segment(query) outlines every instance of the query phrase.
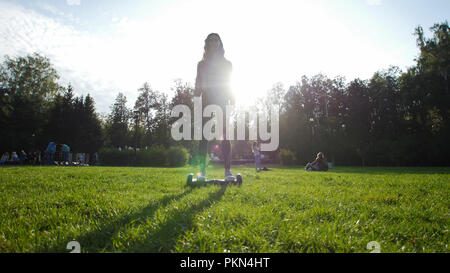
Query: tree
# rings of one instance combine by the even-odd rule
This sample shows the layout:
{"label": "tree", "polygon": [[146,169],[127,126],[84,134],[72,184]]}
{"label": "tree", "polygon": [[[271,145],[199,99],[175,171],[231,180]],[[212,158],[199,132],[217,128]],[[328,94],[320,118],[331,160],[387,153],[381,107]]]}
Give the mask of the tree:
{"label": "tree", "polygon": [[137,111],[140,116],[143,123],[142,125],[145,127],[146,131],[152,131],[154,113],[154,109],[157,103],[157,92],[153,90],[147,82],[142,85],[142,87],[138,89],[139,94],[137,98],[135,103],[134,110]]}
{"label": "tree", "polygon": [[349,84],[346,93],[347,97],[348,113],[345,118],[345,122],[348,140],[350,143],[350,149],[349,157],[355,154],[360,157],[361,165],[365,167],[371,143],[370,131],[371,125],[371,108],[368,82],[358,79],[356,79]]}
{"label": "tree", "polygon": [[[174,94],[170,103],[170,108],[172,109],[177,105],[186,105],[190,109],[191,113],[194,113],[193,99],[194,97],[194,88],[188,83],[183,82],[179,79],[174,81],[174,87],[171,88]],[[192,140],[183,140],[178,143],[176,143],[177,145],[181,144],[193,154],[197,152],[198,141]],[[168,120],[170,125],[171,125],[179,119],[177,118],[172,118]],[[193,123],[193,119],[191,119],[191,135],[193,135],[194,129]]]}
{"label": "tree", "polygon": [[1,149],[6,150],[31,149],[36,145],[43,146],[48,141],[48,137],[44,131],[47,119],[47,113],[56,95],[60,93],[63,89],[58,83],[59,76],[51,64],[49,59],[36,53],[23,57],[11,58],[5,55],[5,61],[0,66],[0,101],[5,104],[0,107],[0,127],[9,129],[2,134]]}
{"label": "tree", "polygon": [[450,121],[449,117],[450,111],[449,77],[450,69],[450,54],[449,27],[447,22],[436,24],[429,29],[433,32],[433,38],[426,38],[420,26],[416,28],[417,45],[420,50],[420,56],[416,59],[417,65],[410,68],[401,77],[401,86],[400,90],[402,110],[405,126],[403,144],[406,150],[414,147],[414,153],[407,159],[409,164],[414,164],[427,165],[431,164],[448,165],[450,161],[446,155],[450,152],[450,146],[447,141],[450,137]]}
{"label": "tree", "polygon": [[168,99],[167,95],[163,93],[158,93],[156,99],[157,102],[155,106],[156,110],[155,116],[153,120],[154,122],[154,126],[153,133],[156,145],[161,145],[167,148],[170,146],[170,126],[169,128],[170,111]]}
{"label": "tree", "polygon": [[139,94],[135,102],[134,111],[137,116],[135,116],[136,121],[135,130],[139,130],[141,125],[144,129],[144,134],[142,144],[144,146],[151,146],[154,144],[153,133],[156,127],[156,122],[155,118],[159,102],[158,101],[160,94],[159,92],[152,89],[149,83],[145,82],[140,89],[138,89]]}
{"label": "tree", "polygon": [[134,109],[135,117],[135,128],[136,136],[138,135],[139,125],[141,123],[145,130],[143,145],[147,146],[158,145],[162,145],[166,147],[170,147],[170,129],[169,125],[170,111],[170,106],[167,95],[158,91],[152,89],[148,83],[145,83],[138,91],[140,92],[136,101]]}
{"label": "tree", "polygon": [[101,123],[95,111],[95,103],[93,98],[88,93],[84,101],[81,116],[82,126],[79,131],[81,135],[80,137],[82,140],[82,151],[85,152],[94,153],[99,150],[103,143],[103,138],[101,126]]}
{"label": "tree", "polygon": [[109,117],[107,133],[109,138],[109,145],[115,147],[121,147],[123,148],[129,144],[129,128],[130,110],[127,108],[126,103],[127,101],[125,96],[120,92],[111,108],[111,113]]}
{"label": "tree", "polygon": [[74,133],[78,132],[78,125],[75,114],[74,103],[74,99],[73,88],[69,83],[69,85],[63,94],[56,95],[51,106],[49,110],[48,119],[45,132],[48,138],[58,142],[67,144],[72,146],[76,138]]}

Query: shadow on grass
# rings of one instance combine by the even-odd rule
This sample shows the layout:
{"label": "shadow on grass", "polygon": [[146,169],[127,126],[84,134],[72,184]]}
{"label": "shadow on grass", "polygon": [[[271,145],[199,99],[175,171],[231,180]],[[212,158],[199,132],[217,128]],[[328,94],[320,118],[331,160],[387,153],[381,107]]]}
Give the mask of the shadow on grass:
{"label": "shadow on grass", "polygon": [[[121,217],[118,220],[108,221],[94,230],[75,238],[80,244],[83,252],[99,252],[103,250],[108,251],[112,251],[112,238],[120,231],[123,226],[131,224],[137,225],[142,222],[145,222],[147,218],[152,218],[155,213],[160,207],[164,207],[171,203],[180,199],[192,192],[194,188],[187,188],[185,191],[179,194],[173,194],[165,196],[148,206],[138,212]],[[47,252],[68,252],[65,247],[65,244],[58,243],[58,245],[42,251]]]}
{"label": "shadow on grass", "polygon": [[226,186],[220,186],[219,190],[212,193],[206,198],[182,210],[180,210],[173,214],[165,223],[158,227],[155,231],[148,235],[145,239],[138,242],[126,249],[123,250],[126,252],[148,252],[152,253],[157,252],[167,253],[173,251],[178,239],[183,236],[186,232],[192,228],[195,216],[210,207],[214,201],[220,201],[226,190]]}

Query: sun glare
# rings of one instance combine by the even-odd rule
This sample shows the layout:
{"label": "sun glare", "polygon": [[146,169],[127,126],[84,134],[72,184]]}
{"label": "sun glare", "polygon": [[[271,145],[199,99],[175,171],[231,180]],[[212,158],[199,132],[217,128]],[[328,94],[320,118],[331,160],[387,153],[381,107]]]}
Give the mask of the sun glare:
{"label": "sun glare", "polygon": [[255,100],[259,93],[256,87],[251,84],[257,82],[252,81],[251,77],[240,72],[242,70],[236,69],[233,71],[232,82],[232,89],[236,100],[236,104],[248,106],[252,104]]}

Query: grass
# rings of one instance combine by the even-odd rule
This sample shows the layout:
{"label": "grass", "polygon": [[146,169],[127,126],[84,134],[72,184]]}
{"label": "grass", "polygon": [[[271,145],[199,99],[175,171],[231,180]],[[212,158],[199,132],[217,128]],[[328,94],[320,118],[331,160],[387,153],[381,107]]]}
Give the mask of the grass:
{"label": "grass", "polygon": [[[252,167],[236,166],[233,171],[243,173],[244,184],[240,187],[207,186],[190,188],[185,185],[186,176],[193,168],[71,167],[12,167],[0,168],[0,252],[70,252],[65,248],[68,242],[74,240],[80,242],[82,252],[268,252],[272,253],[311,252],[370,252],[365,248],[370,241],[378,241],[382,252],[449,252],[449,224],[450,168],[338,168],[325,173],[309,173],[300,168],[283,168],[275,165],[270,172],[256,173]],[[223,177],[223,168],[211,167],[208,171],[209,177]]]}

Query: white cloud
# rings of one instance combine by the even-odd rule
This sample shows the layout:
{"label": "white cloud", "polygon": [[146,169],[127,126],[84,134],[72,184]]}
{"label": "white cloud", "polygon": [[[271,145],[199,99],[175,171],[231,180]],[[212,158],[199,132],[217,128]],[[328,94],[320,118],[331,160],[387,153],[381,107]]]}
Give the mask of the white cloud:
{"label": "white cloud", "polygon": [[378,6],[382,4],[382,0],[366,0],[367,4],[373,6]]}
{"label": "white cloud", "polygon": [[37,4],[38,8],[39,7],[43,10],[47,11],[54,15],[59,16],[64,16],[64,12],[61,11],[55,7],[47,3],[39,2]]}
{"label": "white cloud", "polygon": [[58,18],[58,20],[65,19],[78,24],[80,23],[80,19],[74,16],[71,13],[67,14],[55,7],[47,3],[39,2],[38,1],[37,5],[39,8],[43,10],[48,12],[54,16],[54,18]]}
{"label": "white cloud", "polygon": [[[95,37],[87,33],[78,31],[71,26],[64,25],[53,19],[17,5],[9,3],[0,2],[0,9],[2,13],[0,17],[0,45],[1,59],[4,55],[17,56],[37,52],[49,58],[61,77],[61,84],[67,85],[70,81],[79,95],[89,93],[94,97],[99,112],[108,112],[109,108],[118,92],[128,88],[125,83],[121,82],[121,65],[115,66],[117,58],[113,57],[111,50],[114,50],[114,41],[103,38]],[[134,95],[136,88],[129,94]]]}
{"label": "white cloud", "polygon": [[[180,78],[192,82],[195,76],[197,62],[201,57],[205,32],[199,31],[193,40],[188,25],[181,26],[171,18],[163,29],[155,20],[165,20],[161,23],[166,23],[167,19],[163,17],[154,20],[144,21],[131,20],[127,17],[117,18],[111,25],[112,30],[94,34],[80,31],[70,25],[65,24],[57,19],[51,18],[33,10],[9,2],[0,2],[0,59],[5,55],[15,56],[29,54],[37,52],[49,58],[61,77],[61,82],[66,86],[70,81],[79,95],[90,93],[96,101],[97,111],[102,112],[109,112],[109,108],[120,91],[127,96],[129,106],[132,107],[137,96],[137,90],[146,80],[157,90],[169,93],[174,79]],[[179,46],[182,40],[184,45]],[[57,10],[51,9],[56,14]]]}
{"label": "white cloud", "polygon": [[[0,2],[0,59],[5,55],[15,56],[29,54],[37,52],[49,58],[61,77],[61,83],[66,85],[70,82],[74,87],[76,93],[85,95],[90,92],[96,102],[98,112],[109,112],[109,108],[120,91],[127,96],[129,106],[132,107],[137,96],[137,90],[147,80],[155,89],[169,93],[174,79],[180,78],[192,82],[195,76],[196,65],[202,54],[203,32],[193,42],[187,31],[188,26],[184,26],[181,30],[179,25],[174,22],[164,28],[152,21],[135,21],[125,17],[117,18],[111,25],[112,30],[94,34],[81,31],[56,19],[44,15],[16,4],[5,2]],[[54,11],[58,16],[58,11],[47,6],[48,11]],[[179,40],[185,41],[182,47]]]}
{"label": "white cloud", "polygon": [[74,5],[79,5],[81,4],[81,0],[67,0],[67,4],[71,6]]}

